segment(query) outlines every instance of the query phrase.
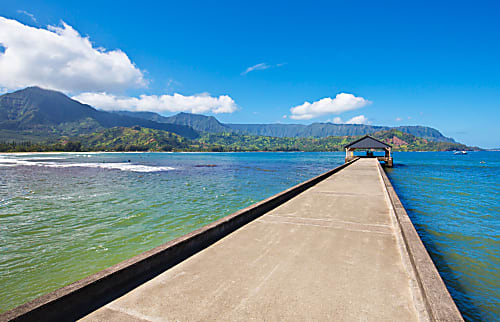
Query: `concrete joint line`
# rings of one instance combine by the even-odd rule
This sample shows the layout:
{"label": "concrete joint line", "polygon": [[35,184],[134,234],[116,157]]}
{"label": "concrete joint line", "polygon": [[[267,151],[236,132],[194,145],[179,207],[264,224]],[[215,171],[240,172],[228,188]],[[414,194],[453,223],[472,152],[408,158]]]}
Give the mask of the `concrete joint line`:
{"label": "concrete joint line", "polygon": [[125,315],[132,317],[136,319],[146,321],[156,322],[165,321],[152,317],[148,316],[134,310],[128,309],[126,309],[112,305],[113,304],[109,304],[105,306],[107,309],[118,312]]}
{"label": "concrete joint line", "polygon": [[321,218],[310,218],[291,216],[284,215],[278,214],[267,214],[263,219],[266,217],[286,218],[297,219],[308,221],[308,220],[313,221],[324,221],[336,223],[340,223],[354,225],[362,226],[375,227],[391,228],[393,227],[389,225],[377,224],[367,224],[355,222],[339,220],[335,219]]}
{"label": "concrete joint line", "polygon": [[302,223],[280,220],[282,221],[269,221],[261,218],[255,221],[266,223],[269,224],[288,224],[302,226],[309,226],[325,228],[341,230],[346,231],[358,232],[367,233],[372,233],[392,236],[392,232],[388,233],[389,232],[384,232],[372,230],[364,229],[358,229],[343,227],[339,225],[338,226],[330,225],[325,225],[309,223]]}
{"label": "concrete joint line", "polygon": [[377,194],[357,193],[338,192],[332,191],[310,191],[313,193],[319,194],[323,194],[335,196],[348,197],[357,197],[361,196],[366,197],[379,197],[383,195]]}

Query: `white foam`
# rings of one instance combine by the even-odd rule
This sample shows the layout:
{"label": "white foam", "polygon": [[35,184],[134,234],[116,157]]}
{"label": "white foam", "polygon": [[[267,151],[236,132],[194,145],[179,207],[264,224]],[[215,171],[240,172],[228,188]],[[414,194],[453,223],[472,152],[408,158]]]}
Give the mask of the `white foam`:
{"label": "white foam", "polygon": [[83,167],[88,168],[93,168],[112,169],[124,171],[139,172],[157,172],[175,170],[175,168],[166,166],[155,166],[141,165],[129,163],[69,163],[59,162],[61,163],[54,162],[32,161],[27,161],[33,159],[24,159],[4,158],[0,157],[0,167],[25,166],[35,166],[57,168]]}
{"label": "white foam", "polygon": [[88,167],[92,168],[113,169],[125,171],[140,172],[155,172],[175,170],[176,169],[172,167],[162,166],[154,166],[140,165],[128,163],[61,163],[52,165],[54,167]]}
{"label": "white foam", "polygon": [[69,156],[65,157],[61,156],[52,156],[49,155],[45,156],[35,156],[37,157],[31,156],[21,159],[17,159],[20,160],[49,160],[67,159],[71,157]]}

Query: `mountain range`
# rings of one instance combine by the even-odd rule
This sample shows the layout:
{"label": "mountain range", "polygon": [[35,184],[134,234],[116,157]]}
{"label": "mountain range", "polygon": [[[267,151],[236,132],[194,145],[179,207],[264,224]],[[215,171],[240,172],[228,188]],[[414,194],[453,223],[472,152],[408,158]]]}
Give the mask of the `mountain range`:
{"label": "mountain range", "polygon": [[295,124],[241,124],[221,123],[215,117],[181,112],[173,116],[167,117],[151,112],[114,111],[113,113],[121,115],[145,119],[162,123],[176,124],[188,126],[199,132],[218,133],[233,133],[277,137],[314,137],[319,138],[331,136],[358,136],[381,131],[394,129],[403,132],[435,142],[456,142],[451,138],[446,137],[437,130],[433,128],[422,126],[404,126],[394,127],[357,124],[313,123],[309,125]]}
{"label": "mountain range", "polygon": [[225,124],[218,121],[215,117],[196,114],[182,113],[167,117],[153,112],[133,112],[127,111],[109,112],[100,110],[72,99],[60,92],[34,87],[29,87],[12,93],[8,93],[0,96],[0,141],[31,138],[36,136],[40,139],[56,138],[61,136],[76,137],[116,127],[131,127],[136,126],[169,132],[190,139],[196,139],[207,133],[231,133],[235,135],[244,135],[265,136],[283,138],[322,138],[332,136],[358,136],[381,131],[396,130],[433,142],[445,142],[454,143],[454,139],[443,136],[437,129],[423,126],[404,126],[396,127],[350,124],[314,123],[309,125],[295,124]]}

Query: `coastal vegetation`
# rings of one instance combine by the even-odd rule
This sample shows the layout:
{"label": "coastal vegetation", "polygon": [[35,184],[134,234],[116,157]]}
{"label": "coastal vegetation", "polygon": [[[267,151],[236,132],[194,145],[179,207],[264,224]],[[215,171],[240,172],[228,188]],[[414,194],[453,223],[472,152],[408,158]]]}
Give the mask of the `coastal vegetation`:
{"label": "coastal vegetation", "polygon": [[218,121],[215,117],[188,113],[181,113],[167,117],[151,112],[137,112],[123,111],[113,112],[101,111],[72,99],[62,93],[37,87],[30,87],[13,93],[8,93],[0,96],[0,152],[90,151],[266,151],[341,151],[346,144],[364,135],[369,134],[393,146],[394,151],[433,151],[466,150],[475,149],[459,143],[441,134],[438,130],[423,126],[404,126],[394,127],[353,124],[314,123],[308,125],[296,124],[225,124]]}
{"label": "coastal vegetation", "polygon": [[[195,139],[188,139],[174,133],[165,131],[136,126],[132,127],[115,127],[73,137],[65,136],[43,142],[20,141],[0,142],[0,152],[35,152],[58,151],[154,151],[165,152],[176,151],[229,152],[262,151],[305,151],[309,152],[332,151],[342,151],[345,145],[361,137],[362,136],[331,136],[323,138],[279,137],[261,136],[231,133],[206,133]],[[468,150],[472,148],[459,143],[430,141],[398,130],[393,129],[373,133],[372,136],[393,146],[393,151],[439,151]]]}

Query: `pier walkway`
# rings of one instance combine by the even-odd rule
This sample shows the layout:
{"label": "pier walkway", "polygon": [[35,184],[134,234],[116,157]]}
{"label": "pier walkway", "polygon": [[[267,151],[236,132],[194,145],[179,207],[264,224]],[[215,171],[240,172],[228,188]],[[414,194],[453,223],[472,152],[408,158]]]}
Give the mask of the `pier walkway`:
{"label": "pier walkway", "polygon": [[84,321],[152,321],[175,320],[185,321],[244,320],[258,320],[277,321],[281,320],[390,321],[429,320],[428,314],[392,207],[376,159],[360,159],[352,164],[166,271],[83,318]]}

